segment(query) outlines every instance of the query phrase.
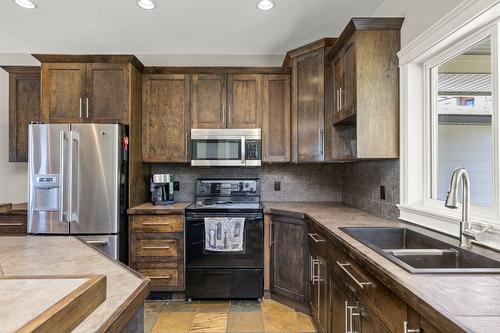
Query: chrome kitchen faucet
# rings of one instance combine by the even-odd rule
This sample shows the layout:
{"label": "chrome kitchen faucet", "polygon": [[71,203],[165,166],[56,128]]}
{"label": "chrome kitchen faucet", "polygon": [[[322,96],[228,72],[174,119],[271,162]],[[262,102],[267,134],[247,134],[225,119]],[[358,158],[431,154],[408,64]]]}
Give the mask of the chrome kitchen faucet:
{"label": "chrome kitchen faucet", "polygon": [[476,232],[472,230],[472,224],[470,221],[470,181],[467,169],[459,167],[454,170],[451,180],[450,185],[445,204],[447,208],[458,209],[458,185],[461,179],[462,183],[463,194],[462,211],[462,217],[460,222],[459,245],[463,247],[471,247],[471,240],[478,241],[477,237],[492,227],[492,224],[488,225],[480,231]]}

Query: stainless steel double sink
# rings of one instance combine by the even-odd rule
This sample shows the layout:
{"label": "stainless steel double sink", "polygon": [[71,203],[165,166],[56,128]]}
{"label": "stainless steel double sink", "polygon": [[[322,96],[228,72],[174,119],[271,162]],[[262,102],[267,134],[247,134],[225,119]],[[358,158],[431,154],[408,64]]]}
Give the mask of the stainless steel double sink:
{"label": "stainless steel double sink", "polygon": [[408,228],[386,227],[344,227],[340,229],[362,243],[411,273],[500,273],[500,261],[495,260],[482,255],[448,243]]}

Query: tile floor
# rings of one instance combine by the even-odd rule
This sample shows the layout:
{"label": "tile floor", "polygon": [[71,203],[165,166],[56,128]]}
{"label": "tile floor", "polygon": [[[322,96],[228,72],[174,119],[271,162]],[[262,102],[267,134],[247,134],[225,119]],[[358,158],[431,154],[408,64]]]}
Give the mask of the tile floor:
{"label": "tile floor", "polygon": [[193,332],[230,333],[290,333],[317,332],[310,317],[272,300],[263,300],[261,304],[257,301],[244,301],[235,300],[231,301],[194,301],[190,303],[179,301],[146,301],[145,308],[145,333],[189,333]]}

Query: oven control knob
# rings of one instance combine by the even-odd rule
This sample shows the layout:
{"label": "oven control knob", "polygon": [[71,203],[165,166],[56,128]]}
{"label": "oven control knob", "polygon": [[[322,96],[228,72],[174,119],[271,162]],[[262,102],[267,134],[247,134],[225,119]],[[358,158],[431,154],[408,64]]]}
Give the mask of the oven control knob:
{"label": "oven control knob", "polygon": [[247,183],[245,183],[245,188],[248,188],[249,186],[249,184]]}

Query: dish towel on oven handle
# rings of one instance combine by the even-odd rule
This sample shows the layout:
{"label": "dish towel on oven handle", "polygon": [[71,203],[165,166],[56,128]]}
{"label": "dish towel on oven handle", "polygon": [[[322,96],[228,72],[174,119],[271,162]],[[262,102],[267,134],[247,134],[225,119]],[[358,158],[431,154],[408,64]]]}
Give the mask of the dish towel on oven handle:
{"label": "dish towel on oven handle", "polygon": [[243,242],[245,218],[241,217],[230,218],[226,217],[217,217],[209,218],[204,218],[205,230],[205,250],[223,252],[239,252],[243,251]]}

